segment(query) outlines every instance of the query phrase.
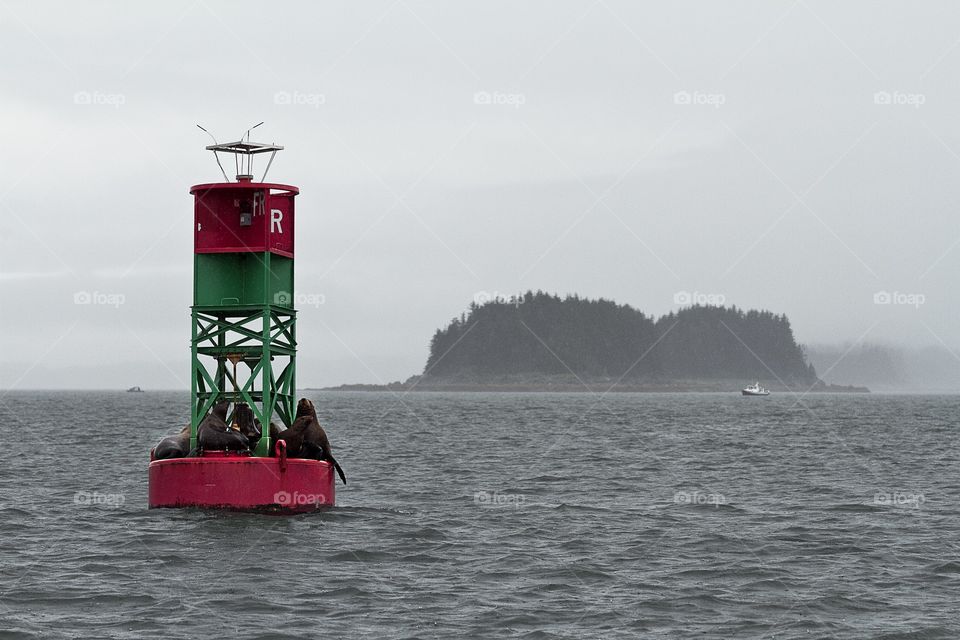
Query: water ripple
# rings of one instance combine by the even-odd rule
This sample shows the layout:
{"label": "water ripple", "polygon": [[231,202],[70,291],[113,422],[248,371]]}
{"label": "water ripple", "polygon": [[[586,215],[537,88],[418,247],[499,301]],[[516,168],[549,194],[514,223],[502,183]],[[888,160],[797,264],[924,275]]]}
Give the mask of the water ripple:
{"label": "water ripple", "polygon": [[[145,508],[147,451],[155,441],[187,420],[187,396],[179,393],[10,393],[0,410],[34,426],[8,441],[0,478],[0,629],[3,638],[314,638],[319,636],[361,638],[519,637],[540,640],[559,638],[960,638],[955,612],[960,598],[960,433],[955,428],[960,399],[954,397],[808,396],[800,408],[787,396],[754,401],[727,394],[610,394],[600,402],[586,394],[409,394],[400,402],[391,394],[312,393],[351,484],[338,487],[338,507],[295,517]],[[75,498],[80,491],[121,496],[121,504],[89,505]],[[58,418],[64,406],[76,408],[69,422]]]}

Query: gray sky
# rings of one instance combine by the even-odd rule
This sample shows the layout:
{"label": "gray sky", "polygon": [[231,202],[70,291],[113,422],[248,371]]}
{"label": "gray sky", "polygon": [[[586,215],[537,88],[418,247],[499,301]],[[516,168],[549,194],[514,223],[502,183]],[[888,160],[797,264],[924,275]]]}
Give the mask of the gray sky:
{"label": "gray sky", "polygon": [[[960,345],[960,217],[960,7],[954,3],[816,2],[454,2],[222,3],[208,1],[139,4],[6,2],[0,5],[2,172],[0,195],[0,387],[188,387],[192,250],[190,185],[219,179],[198,121],[223,140],[236,139],[247,126],[266,120],[253,138],[285,145],[269,177],[298,186],[297,288],[301,298],[323,303],[300,306],[298,380],[304,386],[396,380],[421,371],[431,334],[479,295],[535,289],[614,299],[658,316],[676,308],[684,293],[788,314],[801,343],[877,341],[914,345]],[[77,292],[96,293],[93,305],[74,304]],[[888,291],[890,304],[875,304],[876,293]]]}

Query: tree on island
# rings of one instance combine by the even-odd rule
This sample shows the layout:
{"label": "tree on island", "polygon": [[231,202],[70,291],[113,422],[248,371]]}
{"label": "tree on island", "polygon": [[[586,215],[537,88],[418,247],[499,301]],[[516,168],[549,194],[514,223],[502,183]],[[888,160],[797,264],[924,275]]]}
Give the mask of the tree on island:
{"label": "tree on island", "polygon": [[581,378],[621,378],[625,381],[774,377],[789,383],[816,383],[816,373],[795,341],[788,318],[765,311],[743,311],[735,307],[691,306],[655,320],[632,307],[603,299],[591,300],[574,295],[562,298],[539,291],[529,292],[508,300],[495,300],[482,304],[472,303],[467,311],[434,334],[424,372],[429,378],[488,381],[520,376],[574,375]]}

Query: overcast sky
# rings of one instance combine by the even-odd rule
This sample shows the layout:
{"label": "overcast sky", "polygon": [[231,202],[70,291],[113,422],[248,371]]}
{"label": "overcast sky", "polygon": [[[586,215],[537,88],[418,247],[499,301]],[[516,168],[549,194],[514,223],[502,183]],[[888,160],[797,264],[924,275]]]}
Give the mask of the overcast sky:
{"label": "overcast sky", "polygon": [[[226,141],[264,119],[252,138],[285,145],[269,177],[299,186],[296,270],[300,304],[298,380],[302,386],[397,380],[422,371],[431,334],[476,298],[531,289],[609,298],[658,316],[697,296],[787,314],[801,343],[876,342],[960,346],[960,82],[960,5],[949,2],[520,2],[424,2],[224,3],[199,0],[145,3],[5,2],[0,6],[0,130],[0,388],[117,387],[188,389],[192,250],[190,185],[222,179],[196,122]],[[90,293],[93,304],[74,304],[76,294]]]}

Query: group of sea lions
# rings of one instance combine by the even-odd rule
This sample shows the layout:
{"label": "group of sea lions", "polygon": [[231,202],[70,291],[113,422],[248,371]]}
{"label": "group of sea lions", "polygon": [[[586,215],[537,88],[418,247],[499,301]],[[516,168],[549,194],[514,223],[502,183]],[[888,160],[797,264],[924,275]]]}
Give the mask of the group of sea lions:
{"label": "group of sea lions", "polygon": [[[186,426],[180,433],[163,438],[154,449],[153,455],[156,460],[193,456],[203,451],[227,451],[244,452],[251,451],[262,437],[262,426],[247,403],[238,403],[234,413],[234,426],[226,423],[230,401],[221,401],[215,405],[199,425],[197,431],[197,450],[191,451],[190,446],[190,425]],[[327,435],[318,421],[314,405],[309,399],[303,398],[298,402],[294,423],[287,429],[282,429],[272,422],[268,425],[271,442],[285,441],[287,457],[329,461],[335,468],[343,483],[346,484],[345,474],[333,455]],[[274,450],[269,452],[271,456],[276,455]]]}

